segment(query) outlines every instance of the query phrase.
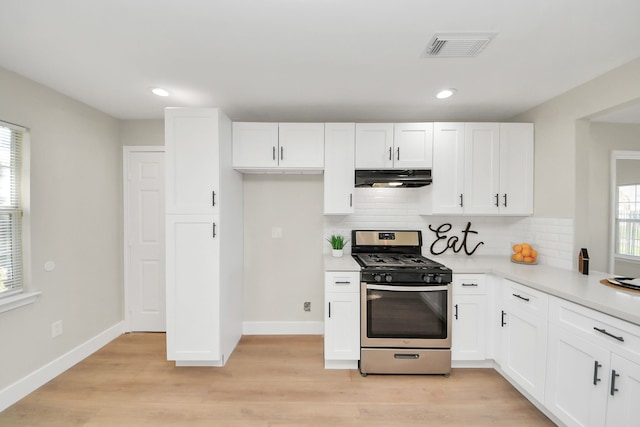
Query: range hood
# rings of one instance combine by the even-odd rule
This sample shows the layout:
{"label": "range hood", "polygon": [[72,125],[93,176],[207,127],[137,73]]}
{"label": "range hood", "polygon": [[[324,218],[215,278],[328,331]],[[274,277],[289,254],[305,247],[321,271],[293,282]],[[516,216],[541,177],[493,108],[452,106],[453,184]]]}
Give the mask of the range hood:
{"label": "range hood", "polygon": [[431,170],[355,170],[355,187],[393,188],[402,187],[421,187],[432,183]]}

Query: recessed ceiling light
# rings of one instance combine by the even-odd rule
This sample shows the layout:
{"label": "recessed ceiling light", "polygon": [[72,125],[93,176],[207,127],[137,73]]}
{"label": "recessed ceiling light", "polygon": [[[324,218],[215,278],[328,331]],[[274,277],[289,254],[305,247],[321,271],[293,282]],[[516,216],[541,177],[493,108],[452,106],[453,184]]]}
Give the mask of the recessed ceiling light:
{"label": "recessed ceiling light", "polygon": [[156,87],[158,88],[152,88],[151,90],[155,95],[163,97],[169,96],[169,92],[166,90],[162,88]]}
{"label": "recessed ceiling light", "polygon": [[439,99],[443,99],[451,97],[457,90],[453,88],[448,88],[450,89],[445,89],[440,91],[436,96]]}

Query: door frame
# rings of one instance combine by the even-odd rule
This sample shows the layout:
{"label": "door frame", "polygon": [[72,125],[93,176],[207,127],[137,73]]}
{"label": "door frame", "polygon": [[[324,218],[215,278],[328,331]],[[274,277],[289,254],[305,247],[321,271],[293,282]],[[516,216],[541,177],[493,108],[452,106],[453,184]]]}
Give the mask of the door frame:
{"label": "door frame", "polygon": [[130,154],[140,152],[158,152],[165,153],[165,146],[123,146],[123,226],[123,289],[124,325],[123,330],[126,334],[132,332],[131,297],[131,284],[129,258],[129,247],[127,243],[129,241],[130,233],[129,202],[128,171]]}

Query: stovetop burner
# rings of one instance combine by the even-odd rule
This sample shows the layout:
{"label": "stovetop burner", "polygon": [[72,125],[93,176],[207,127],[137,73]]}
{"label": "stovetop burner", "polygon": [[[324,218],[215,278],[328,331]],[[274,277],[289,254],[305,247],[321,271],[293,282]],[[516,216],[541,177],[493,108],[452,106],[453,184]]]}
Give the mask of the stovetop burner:
{"label": "stovetop burner", "polygon": [[442,265],[421,255],[411,254],[362,253],[354,255],[354,257],[362,267],[368,267],[404,268],[428,268],[439,267]]}

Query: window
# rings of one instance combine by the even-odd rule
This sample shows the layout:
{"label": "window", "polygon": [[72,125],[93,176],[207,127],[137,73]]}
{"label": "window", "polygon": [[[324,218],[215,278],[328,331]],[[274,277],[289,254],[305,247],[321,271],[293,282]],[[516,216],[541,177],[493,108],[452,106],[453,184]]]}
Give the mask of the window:
{"label": "window", "polygon": [[21,292],[23,284],[22,243],[21,169],[23,129],[15,126],[0,122],[0,298]]}
{"label": "window", "polygon": [[622,185],[618,187],[618,194],[616,210],[616,254],[620,255],[640,258],[640,185]]}

